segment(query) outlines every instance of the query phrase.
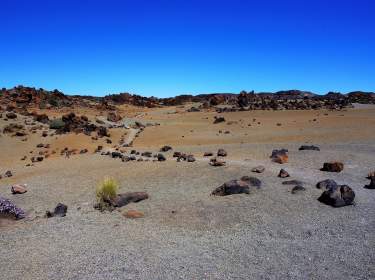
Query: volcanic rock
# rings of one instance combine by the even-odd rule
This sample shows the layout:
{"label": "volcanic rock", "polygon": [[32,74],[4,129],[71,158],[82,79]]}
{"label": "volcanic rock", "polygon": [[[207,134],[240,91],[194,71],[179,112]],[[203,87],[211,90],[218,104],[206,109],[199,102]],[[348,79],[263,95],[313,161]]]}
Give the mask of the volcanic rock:
{"label": "volcanic rock", "polygon": [[14,203],[7,199],[0,196],[0,214],[13,215],[16,219],[20,219],[25,218],[25,212],[21,209],[17,207]]}
{"label": "volcanic rock", "polygon": [[129,193],[118,194],[115,198],[110,201],[110,204],[114,206],[115,207],[122,207],[132,202],[135,203],[149,198],[148,194],[145,192],[127,192]]}
{"label": "volcanic rock", "polygon": [[282,178],[286,178],[291,176],[289,174],[285,169],[281,169],[279,172],[278,177]]}
{"label": "volcanic rock", "polygon": [[265,171],[265,167],[261,165],[259,166],[257,166],[251,169],[252,172],[259,173],[263,173]]}
{"label": "volcanic rock", "polygon": [[223,149],[219,149],[217,153],[217,156],[224,157],[228,156],[227,155],[227,152]]}
{"label": "volcanic rock", "polygon": [[324,162],[323,169],[322,167],[321,171],[334,172],[341,172],[344,168],[344,164],[340,162],[326,162],[325,164]]}
{"label": "volcanic rock", "polygon": [[307,150],[320,151],[320,148],[316,146],[312,145],[303,145],[298,149],[301,150]]}
{"label": "volcanic rock", "polygon": [[132,219],[141,218],[145,217],[144,216],[144,213],[140,211],[134,210],[128,210],[123,213],[123,215],[124,217]]}
{"label": "volcanic rock", "polygon": [[54,217],[65,217],[67,212],[68,207],[65,205],[61,203],[58,203],[53,212],[50,211],[46,211],[46,216],[47,218]]}
{"label": "volcanic rock", "polygon": [[293,188],[291,191],[292,194],[295,194],[302,191],[305,191],[305,188],[303,186],[299,185],[298,185],[294,187]]}
{"label": "volcanic rock", "polygon": [[260,182],[257,178],[245,176],[239,180],[232,180],[225,183],[214,190],[211,194],[214,195],[219,196],[223,196],[235,194],[239,194],[243,193],[248,194],[250,193],[250,189],[258,189],[260,186]]}
{"label": "volcanic rock", "polygon": [[272,161],[280,164],[287,163],[288,161],[288,151],[287,149],[275,150],[277,149],[273,150],[271,156],[269,157],[273,160]]}
{"label": "volcanic rock", "polygon": [[375,176],[372,176],[370,179],[370,184],[365,186],[365,188],[370,189],[375,189]]}
{"label": "volcanic rock", "polygon": [[339,185],[332,179],[328,179],[321,181],[316,184],[316,186],[318,189],[327,190],[331,188],[335,188]]}
{"label": "volcanic rock", "polygon": [[172,150],[172,147],[170,146],[166,146],[168,145],[164,146],[160,149],[160,152],[169,152],[167,151]]}
{"label": "volcanic rock", "polygon": [[224,117],[220,117],[216,116],[214,118],[214,122],[213,123],[215,124],[223,122],[225,122],[225,118]]}
{"label": "volcanic rock", "polygon": [[12,187],[11,185],[11,190],[12,194],[22,194],[27,192],[26,185],[13,185]]}
{"label": "volcanic rock", "polygon": [[345,185],[341,185],[341,186],[332,187],[328,189],[322,193],[318,200],[323,203],[334,207],[341,207],[353,204],[355,196],[354,192],[349,186]]}
{"label": "volcanic rock", "polygon": [[224,166],[226,164],[225,161],[221,160],[222,159],[213,158],[211,159],[209,164],[212,166]]}

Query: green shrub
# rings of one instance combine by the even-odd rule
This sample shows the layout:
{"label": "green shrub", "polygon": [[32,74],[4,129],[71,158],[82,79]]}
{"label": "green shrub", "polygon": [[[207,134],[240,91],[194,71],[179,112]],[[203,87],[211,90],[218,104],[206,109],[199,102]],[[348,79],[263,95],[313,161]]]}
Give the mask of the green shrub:
{"label": "green shrub", "polygon": [[50,128],[53,129],[60,129],[64,128],[65,124],[63,120],[61,119],[55,119],[51,121],[50,124]]}
{"label": "green shrub", "polygon": [[96,191],[96,195],[98,203],[103,203],[107,202],[116,197],[118,189],[118,184],[114,179],[110,178],[106,178],[97,186]]}

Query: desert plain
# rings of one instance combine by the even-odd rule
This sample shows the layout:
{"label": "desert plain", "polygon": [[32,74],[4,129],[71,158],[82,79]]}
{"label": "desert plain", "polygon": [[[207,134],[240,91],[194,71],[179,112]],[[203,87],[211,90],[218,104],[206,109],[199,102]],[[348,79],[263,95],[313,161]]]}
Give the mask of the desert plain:
{"label": "desert plain", "polygon": [[[188,108],[201,104],[188,103],[183,105],[151,108],[120,104],[117,109],[122,118],[113,125],[100,110],[79,107],[50,109],[35,108],[37,114],[47,114],[51,119],[72,112],[94,121],[101,118],[108,129],[110,137],[97,138],[81,133],[57,134],[45,124],[34,133],[28,133],[26,139],[5,134],[0,135],[0,175],[10,170],[13,176],[0,178],[0,194],[25,211],[26,218],[18,220],[8,217],[0,218],[0,279],[367,279],[375,279],[375,190],[364,188],[370,181],[365,177],[375,169],[375,105],[353,104],[353,107],[336,110],[255,110],[218,113],[210,108],[189,113]],[[96,185],[106,177],[114,178],[119,184],[119,193],[146,191],[150,198],[110,211],[100,211],[94,208]],[[317,201],[323,190],[316,188],[317,181],[332,179],[353,189],[355,196],[354,204],[337,208]],[[250,175],[259,179],[263,185],[247,194],[216,196],[210,193],[225,182]],[[68,206],[66,217],[45,218],[45,212],[55,207],[58,202]],[[288,162],[281,164],[271,161],[270,156],[273,149],[288,149]],[[0,122],[0,129],[12,123],[33,122],[30,116],[17,114],[17,118],[5,120],[4,112]],[[341,161],[345,168],[340,172],[321,171],[324,162]],[[209,164],[219,149],[224,149],[227,153],[224,166],[213,166]],[[161,161],[141,156],[146,150],[156,155],[165,144],[173,149],[162,153],[166,160]],[[292,194],[293,185],[281,184],[289,180],[299,180],[306,190]],[[137,160],[124,161],[110,156],[115,149],[125,155],[135,155]],[[192,155],[196,161],[177,161],[173,155],[176,151]],[[11,194],[11,185],[26,184],[28,192],[15,195]],[[136,219],[126,218],[123,213],[130,210],[140,211],[145,216]],[[302,145],[316,145],[320,151],[298,149]],[[277,176],[282,167],[291,175],[284,179]],[[44,155],[49,154],[41,161],[30,162],[31,156]],[[255,166],[263,166],[265,171],[261,173],[251,172]],[[225,122],[214,123],[215,116],[224,116]],[[145,124],[140,130],[133,123]],[[207,152],[212,152],[213,156],[203,156]],[[98,152],[97,146],[104,147]]]}

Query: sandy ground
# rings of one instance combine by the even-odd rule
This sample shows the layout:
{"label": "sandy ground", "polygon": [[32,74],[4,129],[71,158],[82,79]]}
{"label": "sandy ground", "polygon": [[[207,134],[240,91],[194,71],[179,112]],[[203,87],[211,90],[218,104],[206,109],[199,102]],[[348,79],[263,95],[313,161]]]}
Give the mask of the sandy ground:
{"label": "sandy ground", "polygon": [[[1,274],[4,279],[375,279],[375,192],[364,188],[367,173],[375,169],[375,108],[367,107],[344,112],[307,111],[287,112],[243,112],[222,114],[228,122],[221,124],[211,124],[216,113],[201,112],[169,114],[179,108],[151,110],[138,116],[141,120],[159,122],[161,126],[147,127],[134,142],[134,148],[140,151],[157,151],[162,145],[169,144],[176,150],[194,154],[197,159],[195,163],[177,162],[172,158],[173,151],[166,153],[167,162],[123,162],[93,153],[69,157],[54,157],[30,167],[18,159],[42,140],[36,135],[25,142],[6,136],[0,137],[1,155],[1,174],[11,168],[14,177],[0,179],[0,194],[10,199],[28,212],[28,218],[20,221],[3,220],[0,224],[0,260]],[[136,204],[131,204],[111,213],[102,213],[93,209],[96,184],[107,175],[118,180],[121,192],[132,191],[147,191],[151,198]],[[356,205],[333,209],[316,201],[322,191],[315,188],[315,183],[328,177],[351,186],[356,193]],[[224,182],[245,175],[257,176],[263,183],[262,188],[248,195],[235,195],[224,197],[210,196],[210,192]],[[43,138],[53,146],[73,146],[94,148],[98,143],[85,136],[70,136]],[[219,148],[225,148],[228,154],[226,167],[211,167],[203,156],[204,151],[215,151]],[[291,186],[281,184],[284,180],[277,177],[280,168],[284,168],[291,174],[291,178],[305,182],[306,192],[291,194]],[[290,163],[282,165],[270,162],[269,155],[273,148],[289,148]],[[45,211],[53,208],[59,201],[68,205],[68,215],[63,218],[43,219]],[[319,171],[324,161],[339,160],[345,163],[345,170],[339,174]],[[28,183],[28,193],[21,195],[11,195],[9,186],[15,183]],[[120,212],[130,209],[144,211],[145,218],[133,220],[124,218]],[[320,145],[321,151],[298,151],[298,147],[306,142]],[[251,168],[260,164],[267,168],[263,174],[250,173]],[[217,133],[228,129],[230,134]],[[116,131],[120,135],[128,131]],[[228,126],[229,121],[237,122]]]}

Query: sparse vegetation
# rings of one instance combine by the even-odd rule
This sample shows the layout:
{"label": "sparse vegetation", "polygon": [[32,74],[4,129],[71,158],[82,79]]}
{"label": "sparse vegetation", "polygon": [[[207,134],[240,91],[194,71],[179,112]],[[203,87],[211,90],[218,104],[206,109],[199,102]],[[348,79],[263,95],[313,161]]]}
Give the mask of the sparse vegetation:
{"label": "sparse vegetation", "polygon": [[61,119],[55,119],[51,121],[50,124],[50,128],[53,129],[62,129],[65,125],[64,121]]}
{"label": "sparse vegetation", "polygon": [[99,183],[96,189],[96,192],[97,202],[102,205],[105,204],[112,199],[116,197],[118,189],[118,184],[114,179],[110,178],[106,178],[101,182]]}

